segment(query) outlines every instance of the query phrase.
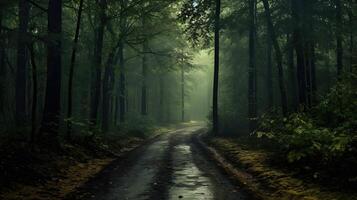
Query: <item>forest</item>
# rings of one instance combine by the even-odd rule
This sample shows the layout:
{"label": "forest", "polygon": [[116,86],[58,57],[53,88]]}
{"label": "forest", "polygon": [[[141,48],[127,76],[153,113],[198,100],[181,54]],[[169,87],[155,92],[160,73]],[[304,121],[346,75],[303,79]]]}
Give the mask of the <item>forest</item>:
{"label": "forest", "polygon": [[157,199],[278,200],[357,200],[357,16],[357,1],[351,0],[111,0],[0,0],[0,200],[18,200],[96,199],[101,200],[128,199],[133,200]]}

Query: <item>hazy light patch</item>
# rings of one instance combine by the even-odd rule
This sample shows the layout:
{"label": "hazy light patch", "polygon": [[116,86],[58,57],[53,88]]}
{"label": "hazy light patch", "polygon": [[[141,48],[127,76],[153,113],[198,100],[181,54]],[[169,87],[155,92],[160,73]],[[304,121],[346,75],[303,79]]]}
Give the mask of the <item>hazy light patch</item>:
{"label": "hazy light patch", "polygon": [[196,53],[193,58],[192,63],[195,67],[194,69],[187,73],[186,81],[188,86],[187,89],[186,105],[185,108],[187,112],[186,120],[196,120],[201,121],[207,119],[210,110],[211,104],[212,89],[213,65],[213,57],[209,54],[209,50],[201,50]]}

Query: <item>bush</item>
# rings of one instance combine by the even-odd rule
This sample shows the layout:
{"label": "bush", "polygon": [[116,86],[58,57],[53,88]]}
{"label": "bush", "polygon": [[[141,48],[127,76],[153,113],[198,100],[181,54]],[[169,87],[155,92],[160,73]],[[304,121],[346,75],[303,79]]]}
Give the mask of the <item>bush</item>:
{"label": "bush", "polygon": [[260,130],[255,134],[259,138],[264,138],[276,144],[279,150],[284,153],[286,159],[290,162],[307,162],[312,161],[319,164],[329,164],[333,162],[350,159],[356,160],[357,150],[357,134],[356,130],[357,124],[357,91],[355,85],[356,75],[351,77],[336,85],[326,96],[323,101],[309,112],[301,113],[293,113],[288,117],[282,119],[278,117],[267,116],[263,116],[260,125]]}
{"label": "bush", "polygon": [[128,118],[126,122],[122,126],[122,130],[128,135],[142,138],[146,137],[153,132],[154,128],[154,122],[150,117],[131,115],[133,116],[128,116]]}

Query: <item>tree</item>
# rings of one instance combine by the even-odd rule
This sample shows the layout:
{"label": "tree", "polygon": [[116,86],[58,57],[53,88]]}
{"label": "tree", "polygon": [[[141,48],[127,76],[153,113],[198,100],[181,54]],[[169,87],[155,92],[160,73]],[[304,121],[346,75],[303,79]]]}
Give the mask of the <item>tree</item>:
{"label": "tree", "polygon": [[61,78],[61,53],[62,17],[62,0],[49,0],[48,7],[48,30],[49,40],[47,43],[47,73],[46,90],[44,110],[42,122],[41,133],[44,140],[48,140],[54,142],[57,138],[59,126],[60,109]]}
{"label": "tree", "polygon": [[284,80],[284,76],[282,64],[283,60],[281,50],[278,42],[277,39],[275,31],[271,17],[270,8],[268,0],[263,0],[264,8],[268,26],[269,35],[271,38],[275,52],[276,62],[277,62],[278,74],[279,86],[280,90],[281,102],[282,111],[284,116],[288,115],[287,114],[287,100],[285,87]]}
{"label": "tree", "polygon": [[213,129],[213,133],[217,135],[219,134],[219,126],[218,105],[218,92],[219,86],[218,88],[219,74],[219,58],[220,38],[220,22],[221,4],[221,0],[216,0],[215,3],[215,14],[214,35],[214,67],[213,88],[213,98],[212,117]]}
{"label": "tree", "polygon": [[297,94],[296,75],[295,71],[296,71],[295,67],[294,56],[294,49],[292,35],[293,34],[289,33],[287,35],[287,46],[286,44],[287,54],[288,72],[288,80],[290,80],[290,89],[289,87],[291,98],[291,102],[293,109],[296,109],[297,105],[298,98]]}
{"label": "tree", "polygon": [[28,26],[30,14],[30,6],[28,0],[19,0],[19,29],[18,36],[17,57],[16,84],[16,113],[15,111],[16,117],[16,125],[19,127],[23,127],[26,120],[26,72],[28,60],[27,43],[27,36]]}
{"label": "tree", "polygon": [[124,51],[125,45],[124,40],[124,35],[121,39],[119,46],[119,64],[120,68],[119,73],[120,73],[119,88],[119,99],[120,122],[122,122],[122,124],[125,120],[126,112],[126,97],[125,99],[126,93],[126,85],[125,68]]}
{"label": "tree", "polygon": [[296,54],[297,66],[296,64],[297,72],[298,89],[299,99],[299,106],[304,109],[305,108],[307,99],[306,94],[306,74],[304,54],[303,43],[303,1],[297,0],[292,0],[292,22],[294,26],[293,35],[293,43]]}
{"label": "tree", "polygon": [[67,120],[68,120],[67,125],[67,139],[69,139],[70,141],[71,135],[72,121],[71,116],[72,118],[72,106],[73,82],[74,70],[76,58],[76,54],[79,37],[80,27],[81,23],[81,19],[83,7],[83,4],[84,0],[80,0],[79,5],[77,17],[77,21],[74,39],[74,42],[72,50],[70,66],[69,78],[68,85],[68,101]]}
{"label": "tree", "polygon": [[[144,116],[148,115],[147,114],[147,53],[149,50],[148,43],[148,39],[146,35],[144,35],[144,39],[142,46],[142,80],[141,99],[141,114]],[[146,18],[143,14],[142,19],[143,33],[146,29],[146,25],[147,21],[146,22]]]}
{"label": "tree", "polygon": [[256,0],[249,0],[249,56],[248,79],[248,105],[249,103],[248,109],[249,127],[249,131],[252,132],[255,130],[257,123],[257,95],[256,97],[257,91],[256,68]]}
{"label": "tree", "polygon": [[105,134],[109,129],[109,120],[110,100],[112,95],[112,91],[114,86],[114,69],[113,65],[114,65],[117,59],[116,58],[117,50],[120,44],[120,42],[119,41],[117,45],[113,47],[108,56],[105,68],[103,80],[103,87],[102,92],[103,90],[102,109],[102,130]]}
{"label": "tree", "polygon": [[267,55],[266,67],[267,65],[266,85],[268,100],[267,107],[270,109],[272,109],[274,105],[273,80],[272,57],[272,43],[269,31],[269,29],[268,28],[267,39],[267,49],[266,51]]}
{"label": "tree", "polygon": [[32,44],[29,44],[30,60],[32,68],[32,84],[33,82],[32,90],[33,88],[32,95],[32,113],[31,117],[32,125],[31,129],[30,142],[32,145],[36,143],[35,142],[37,134],[37,110],[38,96],[37,92],[38,88],[37,67],[35,59],[34,43],[32,41]]}
{"label": "tree", "polygon": [[97,125],[98,110],[101,93],[102,61],[103,48],[104,34],[104,29],[107,21],[106,12],[107,3],[106,0],[97,0],[96,3],[99,7],[97,15],[97,23],[94,32],[94,50],[93,59],[91,83],[91,95],[90,112],[90,116],[89,118],[91,127]]}
{"label": "tree", "polygon": [[342,74],[343,66],[343,56],[342,37],[342,15],[341,0],[335,0],[336,12],[336,57],[337,75],[340,80]]}
{"label": "tree", "polygon": [[181,87],[181,122],[184,122],[185,120],[185,81],[184,70],[184,66],[182,62],[181,67],[181,85],[180,83]]}
{"label": "tree", "polygon": [[124,53],[126,36],[128,31],[127,24],[127,17],[124,12],[127,8],[128,7],[127,2],[128,4],[127,0],[121,0],[120,3],[121,7],[120,16],[120,31],[121,33],[119,47],[119,77],[119,99],[118,97],[119,103],[120,121],[122,124],[125,120],[126,116],[126,106],[127,102],[125,96],[126,98],[126,87],[125,64],[125,60]]}

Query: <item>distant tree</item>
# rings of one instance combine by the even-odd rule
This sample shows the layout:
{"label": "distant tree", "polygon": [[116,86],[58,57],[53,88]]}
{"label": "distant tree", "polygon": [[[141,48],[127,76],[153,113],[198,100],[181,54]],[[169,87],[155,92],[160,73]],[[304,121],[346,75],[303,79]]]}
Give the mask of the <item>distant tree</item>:
{"label": "distant tree", "polygon": [[141,114],[144,116],[146,116],[148,111],[147,110],[147,77],[148,73],[147,64],[147,54],[149,50],[148,41],[148,39],[145,34],[147,23],[147,19],[143,12],[142,19],[142,24],[144,37],[142,45],[142,80],[141,99]]}
{"label": "distant tree", "polygon": [[84,0],[80,0],[78,10],[76,27],[74,39],[74,42],[72,50],[70,65],[69,79],[68,84],[68,97],[67,95],[68,100],[67,119],[68,120],[67,125],[67,139],[71,139],[72,119],[72,107],[73,85],[74,69],[75,67],[77,47],[79,38],[81,21],[83,8],[83,4]]}
{"label": "distant tree", "polygon": [[106,24],[107,18],[106,16],[107,0],[96,0],[96,4],[98,7],[96,14],[96,21],[94,33],[94,46],[93,59],[91,75],[91,90],[90,111],[90,115],[89,119],[91,126],[95,126],[97,123],[98,111],[100,100],[101,93],[102,71],[102,63],[104,35],[104,31]]}
{"label": "distant tree", "polygon": [[283,57],[281,51],[280,46],[278,42],[273,23],[271,17],[270,8],[268,0],[263,0],[264,8],[268,26],[269,35],[271,40],[273,44],[277,64],[278,74],[278,78],[280,91],[281,101],[281,106],[284,117],[285,116],[287,115],[287,98],[286,93],[284,79],[283,64]]}
{"label": "distant tree", "polygon": [[343,30],[341,29],[343,28],[342,21],[342,9],[341,0],[335,0],[336,14],[336,57],[337,75],[340,80],[342,74],[343,66],[343,56],[342,37],[343,39],[342,34]]}
{"label": "distant tree", "polygon": [[292,22],[294,27],[293,32],[293,41],[294,47],[296,54],[296,58],[297,66],[296,64],[297,72],[298,89],[299,99],[299,106],[303,108],[305,108],[306,104],[306,98],[307,100],[306,93],[306,73],[304,56],[303,39],[303,1],[297,0],[292,0]]}
{"label": "distant tree", "polygon": [[256,68],[256,0],[249,0],[249,56],[248,79],[248,109],[249,127],[249,131],[252,132],[255,130],[257,123],[257,79],[256,73],[257,75]]}

